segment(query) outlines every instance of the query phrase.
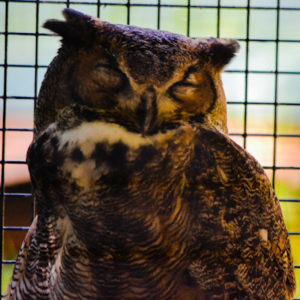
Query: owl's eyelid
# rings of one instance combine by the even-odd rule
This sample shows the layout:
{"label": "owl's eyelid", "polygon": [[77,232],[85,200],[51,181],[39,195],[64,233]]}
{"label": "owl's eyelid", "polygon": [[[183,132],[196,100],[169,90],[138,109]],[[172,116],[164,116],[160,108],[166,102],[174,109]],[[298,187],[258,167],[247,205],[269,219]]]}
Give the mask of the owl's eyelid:
{"label": "owl's eyelid", "polygon": [[173,84],[170,88],[172,90],[176,87],[187,87],[193,89],[197,89],[202,85],[200,84],[195,84],[181,80],[183,81],[179,81]]}
{"label": "owl's eyelid", "polygon": [[[171,94],[175,87],[188,87],[192,89],[197,89],[201,87],[201,84],[202,80],[199,80],[199,82],[195,83],[193,81],[189,81],[188,78],[193,75],[199,74],[200,73],[199,66],[197,65],[192,65],[186,70],[182,79],[182,80],[175,82],[170,88]],[[208,74],[204,73],[205,76],[208,76],[206,75]]]}
{"label": "owl's eyelid", "polygon": [[120,70],[111,66],[111,65],[103,63],[99,63],[95,65],[94,68],[95,69],[102,68],[106,68],[112,70],[121,72],[120,71]]}
{"label": "owl's eyelid", "polygon": [[115,75],[117,75],[124,78],[127,78],[126,74],[119,69],[110,65],[106,65],[106,64],[99,63],[94,66],[94,69],[97,73],[97,71],[101,72],[101,68],[104,69],[106,69],[111,72]]}
{"label": "owl's eyelid", "polygon": [[189,77],[200,73],[201,71],[201,70],[198,64],[197,65],[193,65],[188,68],[185,72],[182,80],[184,82],[189,81]]}
{"label": "owl's eyelid", "polygon": [[199,85],[196,85],[189,83],[181,81],[178,82],[174,84],[170,87],[169,92],[170,96],[177,102],[181,103],[184,101],[176,96],[176,94],[182,94],[178,91],[176,91],[176,89],[187,88],[191,89],[189,90],[194,90],[199,89]]}
{"label": "owl's eyelid", "polygon": [[195,88],[199,88],[200,85],[198,85],[191,83],[183,81],[180,81],[176,83],[172,86],[172,88],[177,87],[184,87]]}

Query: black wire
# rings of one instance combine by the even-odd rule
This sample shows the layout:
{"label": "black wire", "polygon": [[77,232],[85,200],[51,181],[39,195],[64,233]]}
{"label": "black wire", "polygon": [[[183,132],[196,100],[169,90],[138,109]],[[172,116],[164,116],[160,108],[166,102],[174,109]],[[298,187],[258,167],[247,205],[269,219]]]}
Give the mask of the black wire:
{"label": "black wire", "polygon": [[[276,163],[277,143],[277,136],[278,108],[278,70],[279,50],[279,41],[278,43],[277,41],[275,48],[275,76],[274,97],[274,121],[273,132],[274,136],[273,141],[273,166],[272,181],[272,185],[274,189],[275,187],[276,175]],[[277,0],[276,24],[276,40],[278,41],[279,40],[279,36],[280,10],[280,0]]]}
{"label": "black wire", "polygon": [[[280,42],[285,43],[300,43],[300,40],[296,39],[278,39],[280,40],[274,39],[265,39],[251,38],[249,37],[248,39],[244,38],[236,38],[237,41],[244,42],[248,41],[249,42],[253,42],[276,43]],[[31,36],[35,36],[35,33],[31,32],[16,32],[10,31],[6,32],[4,31],[0,31],[0,35],[4,35],[7,34],[12,35]],[[46,33],[39,33],[39,36],[57,36],[56,34]],[[162,7],[163,7],[163,5],[159,6]],[[218,33],[217,36],[218,38]]]}
{"label": "black wire", "polygon": [[[210,5],[194,4],[189,6],[192,8],[200,8],[198,9],[207,8],[216,8],[219,6],[225,9],[247,9],[249,5],[220,5],[220,0],[218,0],[218,4],[214,5]],[[97,2],[93,1],[73,1],[67,0],[63,1],[47,0],[43,0],[42,3],[45,4],[65,4],[69,7],[71,5],[97,5]],[[277,8],[277,6],[268,6],[270,7],[262,6],[251,6],[251,9],[262,10],[271,10],[275,11]],[[125,6],[129,5],[121,2],[117,2],[113,3],[105,1],[101,1],[101,5],[120,6]],[[148,3],[130,3],[130,6],[157,7],[157,4]],[[187,5],[181,4],[168,4],[161,4],[161,8],[162,7],[187,8]],[[283,11],[299,11],[300,7],[281,7],[280,10]],[[24,3],[24,0],[9,0],[9,2],[18,3]],[[36,3],[36,0],[26,0],[26,3]],[[6,0],[0,0],[0,3],[8,1]]]}
{"label": "black wire", "polygon": [[221,8],[221,0],[218,0],[217,7],[217,30],[216,35],[218,39],[220,36],[220,24]]}
{"label": "black wire", "polygon": [[127,0],[127,5],[126,3],[127,9],[127,23],[129,26],[130,22],[130,11],[131,5],[130,0]]}
{"label": "black wire", "polygon": [[157,29],[160,29],[161,25],[161,0],[158,0],[157,7],[158,11],[157,16]]}
{"label": "black wire", "polygon": [[[1,157],[2,155],[1,164],[1,189],[0,191],[1,195],[0,220],[0,224],[1,228],[0,237],[1,241],[0,250],[1,261],[3,257],[3,228],[4,208],[5,174],[5,147],[6,129],[5,131],[6,125],[6,117],[7,83],[7,66],[8,44],[8,8],[8,4],[9,3],[5,2],[5,23],[4,46],[4,67],[3,90],[3,100],[2,123],[2,150]],[[0,291],[2,291],[2,263],[0,266]]]}

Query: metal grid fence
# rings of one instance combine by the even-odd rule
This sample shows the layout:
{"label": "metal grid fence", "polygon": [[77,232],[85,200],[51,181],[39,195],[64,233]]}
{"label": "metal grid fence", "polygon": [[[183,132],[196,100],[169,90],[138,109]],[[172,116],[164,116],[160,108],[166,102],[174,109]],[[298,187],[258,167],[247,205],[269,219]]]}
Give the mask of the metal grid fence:
{"label": "metal grid fence", "polygon": [[[118,9],[121,19],[114,22],[131,24],[137,22],[136,15],[146,13],[151,9],[153,16],[150,26],[159,29],[177,30],[189,36],[213,35],[222,38],[228,31],[224,30],[227,22],[232,27],[236,25],[229,16],[235,18],[236,14],[243,16],[243,35],[237,30],[233,30],[237,36],[229,36],[238,39],[242,47],[237,62],[227,69],[224,74],[225,89],[228,99],[229,117],[236,118],[235,126],[229,127],[232,138],[249,150],[257,151],[251,139],[258,139],[270,147],[258,149],[266,152],[267,159],[262,158],[262,162],[276,191],[280,192],[282,187],[281,178],[290,176],[292,182],[299,186],[300,163],[297,158],[286,163],[279,162],[281,148],[288,149],[288,156],[299,155],[300,127],[300,89],[291,94],[282,92],[281,83],[288,81],[287,89],[294,89],[297,82],[300,83],[300,64],[295,55],[295,66],[285,68],[285,62],[280,60],[286,49],[295,53],[300,49],[300,33],[294,27],[293,19],[291,27],[288,23],[289,16],[300,20],[300,3],[288,0],[160,0],[136,0],[54,1],[48,0],[44,1],[0,0],[0,86],[1,115],[2,128],[0,128],[1,150],[1,201],[0,236],[1,244],[0,253],[2,261],[1,268],[2,297],[4,297],[7,281],[15,261],[7,249],[14,232],[22,232],[23,237],[34,214],[31,194],[26,185],[19,185],[19,189],[14,189],[8,181],[6,174],[11,167],[18,174],[18,166],[25,168],[25,160],[13,157],[10,153],[12,145],[18,148],[18,143],[7,146],[12,135],[17,134],[20,142],[23,136],[30,140],[32,133],[32,127],[10,125],[9,117],[14,116],[13,110],[9,107],[11,102],[23,104],[28,102],[33,107],[36,99],[40,82],[47,67],[46,59],[41,58],[46,44],[42,44],[47,40],[54,40],[54,35],[40,28],[47,7],[57,7],[58,12],[64,7],[71,7],[83,11],[92,9],[95,16],[113,21],[113,14],[107,13],[107,8]],[[290,213],[299,211],[300,201],[299,189],[293,187],[294,193],[278,193],[287,219]],[[21,5],[25,15],[30,4],[32,25],[19,30],[13,28],[14,8]],[[22,48],[17,49],[17,59],[11,59],[10,53],[15,52],[18,44],[23,39],[30,39],[32,46],[32,57],[29,63],[22,61]],[[260,23],[262,34],[252,34],[252,26],[257,20],[256,16],[263,19],[268,14],[272,15],[272,25],[268,27],[272,32],[264,36],[264,24]],[[292,242],[293,253],[299,252],[300,222],[292,223],[288,227]],[[259,63],[253,62],[253,53],[260,51],[263,47],[272,49],[270,56],[266,56],[269,62],[265,68],[260,68]],[[18,72],[23,70],[32,91],[28,93],[27,88],[20,87]],[[264,94],[260,98],[254,86],[260,79],[265,88],[270,91],[268,97]],[[257,118],[270,124],[267,129],[261,131],[252,124]],[[178,10],[179,16],[172,27],[167,17],[170,10]],[[197,27],[201,22],[202,13],[213,16],[208,21],[210,26]],[[291,123],[286,116],[297,113],[298,115],[286,131],[284,126]],[[300,263],[298,254],[295,260],[296,274],[300,278]],[[29,210],[17,213],[19,205],[26,202]],[[13,220],[21,218],[24,213],[28,214],[26,221],[13,223]],[[179,29],[175,26],[177,21],[183,25]],[[13,202],[15,207],[10,208],[11,212],[6,211]],[[232,92],[232,87],[240,92]],[[49,14],[47,18],[57,17]],[[54,49],[58,44],[50,45]],[[299,290],[296,296],[300,298]]]}

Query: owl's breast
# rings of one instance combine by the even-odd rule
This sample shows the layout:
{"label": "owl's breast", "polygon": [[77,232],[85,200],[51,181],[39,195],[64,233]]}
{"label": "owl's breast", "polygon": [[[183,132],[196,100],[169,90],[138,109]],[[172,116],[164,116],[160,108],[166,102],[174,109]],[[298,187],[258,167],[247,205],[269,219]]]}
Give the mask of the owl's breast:
{"label": "owl's breast", "polygon": [[[107,272],[106,268],[111,269],[111,276],[116,277],[123,282],[133,281],[133,289],[144,286],[150,292],[148,285],[154,286],[158,294],[168,293],[166,282],[171,281],[182,271],[187,263],[188,235],[190,224],[188,205],[183,201],[182,196],[186,181],[184,170],[192,154],[193,129],[188,126],[150,136],[130,132],[118,124],[96,121],[94,122],[84,122],[77,127],[63,131],[53,125],[33,142],[28,153],[28,161],[36,193],[45,196],[37,198],[38,208],[42,213],[47,206],[50,213],[58,215],[63,210],[71,224],[68,228],[84,248],[80,253],[90,253],[97,260],[92,262],[96,267],[95,272]],[[66,247],[68,252],[74,252],[74,244],[65,239],[62,247]],[[159,273],[167,275],[164,279],[158,277]],[[33,158],[39,156],[38,160]]]}

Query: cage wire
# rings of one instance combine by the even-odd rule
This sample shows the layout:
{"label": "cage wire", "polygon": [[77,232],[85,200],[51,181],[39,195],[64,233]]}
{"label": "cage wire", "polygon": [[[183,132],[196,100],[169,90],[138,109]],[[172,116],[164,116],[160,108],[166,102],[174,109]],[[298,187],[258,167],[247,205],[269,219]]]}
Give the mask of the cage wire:
{"label": "cage wire", "polygon": [[228,102],[229,125],[230,135],[234,140],[252,153],[263,165],[280,200],[290,237],[298,286],[295,299],[300,299],[300,221],[298,217],[300,210],[300,91],[299,87],[300,71],[300,3],[292,0],[140,0],[72,1],[48,0],[38,1],[0,0],[0,106],[2,127],[0,131],[1,146],[1,220],[1,290],[4,297],[19,248],[34,216],[34,208],[25,159],[27,148],[32,138],[33,116],[33,109],[38,93],[39,87],[48,64],[54,56],[59,45],[59,38],[41,27],[42,23],[49,18],[61,18],[61,10],[67,6],[111,22],[135,25],[171,31],[191,36],[210,36],[235,38],[241,43],[241,49],[237,57],[224,72],[223,80]]}

